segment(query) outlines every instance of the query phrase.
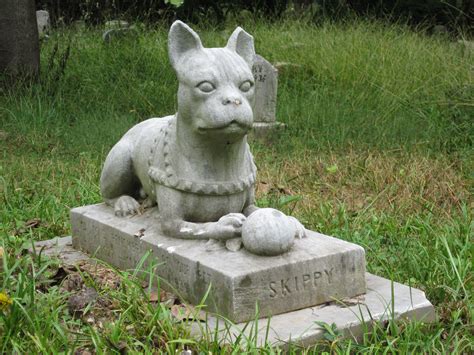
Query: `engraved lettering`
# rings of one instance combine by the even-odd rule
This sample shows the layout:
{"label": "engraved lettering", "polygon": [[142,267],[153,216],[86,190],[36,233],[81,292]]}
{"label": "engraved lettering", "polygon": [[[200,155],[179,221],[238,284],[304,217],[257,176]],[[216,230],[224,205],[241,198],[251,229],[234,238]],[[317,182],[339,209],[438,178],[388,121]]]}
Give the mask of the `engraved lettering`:
{"label": "engraved lettering", "polygon": [[285,297],[292,293],[297,292],[303,292],[307,290],[318,287],[321,282],[326,282],[327,277],[327,283],[332,283],[334,276],[334,268],[303,274],[294,276],[283,279],[272,281],[269,282],[269,294],[270,298],[281,297]]}
{"label": "engraved lettering", "polygon": [[310,274],[303,274],[302,279],[303,277],[303,289],[306,289],[306,285],[310,282],[311,277]]}
{"label": "engraved lettering", "polygon": [[314,286],[317,286],[317,279],[321,278],[322,277],[322,273],[317,271],[315,272],[314,272],[313,276],[314,282]]}
{"label": "engraved lettering", "polygon": [[328,278],[328,283],[331,283],[332,281],[332,274],[333,268],[332,268],[328,271],[329,270],[324,270]]}
{"label": "engraved lettering", "polygon": [[261,73],[263,70],[263,66],[261,65],[255,65],[253,68],[253,70],[254,74]]}
{"label": "engraved lettering", "polygon": [[271,289],[270,297],[273,298],[277,296],[277,290],[275,289],[276,285],[276,282],[272,282],[274,281],[270,282],[270,291]]}
{"label": "engraved lettering", "polygon": [[291,289],[288,287],[288,283],[290,279],[286,279],[286,282],[285,280],[281,280],[281,285],[282,293],[285,297],[285,295],[291,293]]}

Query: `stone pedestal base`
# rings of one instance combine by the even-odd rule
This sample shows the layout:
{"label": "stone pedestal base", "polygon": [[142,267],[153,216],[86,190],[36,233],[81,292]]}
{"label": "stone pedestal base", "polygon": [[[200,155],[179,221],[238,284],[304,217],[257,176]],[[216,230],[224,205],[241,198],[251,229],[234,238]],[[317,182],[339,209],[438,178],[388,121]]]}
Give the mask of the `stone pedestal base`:
{"label": "stone pedestal base", "polygon": [[[430,323],[436,320],[435,310],[422,291],[367,273],[367,294],[343,301],[303,309],[274,316],[269,319],[259,319],[257,324],[253,321],[249,323],[232,324],[220,318],[209,316],[206,323],[193,323],[191,328],[194,335],[199,337],[203,334],[214,334],[215,330],[219,329],[218,335],[221,341],[227,343],[233,343],[240,334],[245,334],[244,339],[252,339],[253,343],[262,346],[266,343],[280,347],[284,350],[288,349],[290,345],[295,346],[308,347],[313,345],[319,340],[323,339],[325,332],[324,328],[318,324],[325,323],[329,325],[335,324],[336,331],[344,338],[351,338],[357,341],[362,339],[363,334],[371,331],[377,322],[383,328],[386,321],[403,319],[420,321],[426,323]],[[255,327],[259,328],[257,333]]]}
{"label": "stone pedestal base", "polygon": [[353,297],[365,293],[365,252],[360,246],[310,231],[307,238],[297,239],[292,249],[281,256],[266,257],[254,255],[243,249],[236,252],[229,251],[222,245],[214,245],[210,248],[206,241],[174,239],[164,236],[160,229],[157,208],[148,210],[142,215],[124,218],[115,216],[112,208],[99,204],[72,209],[71,216],[73,246],[122,269],[134,269],[147,251],[151,251],[150,261],[161,263],[156,272],[170,284],[170,288],[190,304],[199,304],[211,285],[211,291],[206,301],[207,310],[221,314],[234,322],[244,322],[254,318],[257,303],[260,316],[267,317],[331,301]]}
{"label": "stone pedestal base", "polygon": [[[254,339],[256,344],[261,345],[268,343],[286,349],[292,344],[305,347],[313,345],[324,336],[325,331],[318,323],[335,324],[338,332],[344,337],[348,337],[358,340],[378,322],[382,324],[389,319],[397,320],[401,319],[421,321],[427,323],[433,322],[436,318],[434,308],[421,291],[368,273],[366,274],[367,290],[365,294],[338,302],[334,302],[277,315],[269,319],[259,319],[257,326],[254,322],[233,324],[211,314],[207,315],[207,322],[189,322],[188,325],[195,336],[200,337],[210,335],[212,339],[218,328],[217,335],[223,343],[231,343],[242,333],[249,339]],[[81,260],[88,259],[88,256],[72,247],[71,237],[63,237],[35,243],[35,250],[42,250],[43,255],[57,257],[67,264],[73,264]],[[255,326],[259,328],[255,333]],[[267,335],[267,325],[269,330]]]}
{"label": "stone pedestal base", "polygon": [[286,127],[284,123],[278,122],[254,122],[253,127],[249,135],[250,140],[254,139],[258,140],[269,141],[273,136]]}

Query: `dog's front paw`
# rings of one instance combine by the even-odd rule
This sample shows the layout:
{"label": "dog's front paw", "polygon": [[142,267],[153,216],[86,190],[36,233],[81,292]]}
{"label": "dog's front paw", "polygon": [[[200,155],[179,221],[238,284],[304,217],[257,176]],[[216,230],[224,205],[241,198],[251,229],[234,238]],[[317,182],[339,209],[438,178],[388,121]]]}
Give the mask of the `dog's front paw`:
{"label": "dog's front paw", "polygon": [[132,197],[130,196],[124,195],[117,199],[117,200],[114,205],[114,211],[116,216],[122,217],[138,213],[140,208],[140,204]]}
{"label": "dog's front paw", "polygon": [[216,229],[215,231],[216,235],[215,239],[223,239],[223,240],[240,237],[241,233],[242,225],[246,218],[243,214],[239,213],[230,213],[220,218],[216,224],[215,223]]}

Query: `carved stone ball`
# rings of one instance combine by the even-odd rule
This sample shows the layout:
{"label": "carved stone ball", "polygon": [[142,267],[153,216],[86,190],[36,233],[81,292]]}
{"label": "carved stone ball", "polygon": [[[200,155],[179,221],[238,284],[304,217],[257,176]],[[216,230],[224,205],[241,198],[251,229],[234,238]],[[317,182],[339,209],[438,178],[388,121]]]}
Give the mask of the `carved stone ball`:
{"label": "carved stone ball", "polygon": [[296,226],[280,211],[270,208],[263,208],[257,210],[247,217],[242,226],[242,241],[245,248],[250,252],[258,255],[271,256],[279,255],[285,253],[293,246],[296,232]]}

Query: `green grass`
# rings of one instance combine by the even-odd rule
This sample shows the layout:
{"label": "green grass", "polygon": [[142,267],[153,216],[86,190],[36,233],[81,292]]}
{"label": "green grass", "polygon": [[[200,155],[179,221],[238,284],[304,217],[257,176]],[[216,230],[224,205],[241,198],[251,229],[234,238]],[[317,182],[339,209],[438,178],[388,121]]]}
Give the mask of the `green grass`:
{"label": "green grass", "polygon": [[[472,349],[473,303],[472,296],[473,190],[474,87],[472,77],[474,55],[466,55],[461,48],[443,38],[431,37],[397,26],[361,21],[312,27],[300,20],[269,24],[262,22],[242,24],[255,37],[257,52],[273,62],[290,62],[280,70],[277,117],[289,127],[271,146],[256,144],[252,145],[259,171],[257,193],[260,204],[278,207],[302,220],[308,228],[358,243],[366,248],[368,271],[424,290],[436,308],[439,320],[434,324],[392,322],[367,334],[359,345],[328,332],[328,340],[307,351],[364,352],[468,352]],[[100,29],[81,31],[66,29],[55,32],[42,46],[42,77],[39,83],[2,91],[0,98],[0,243],[5,251],[0,291],[13,296],[14,304],[0,315],[0,352],[73,352],[77,349],[150,352],[154,349],[169,353],[186,347],[203,352],[258,351],[252,339],[225,347],[210,336],[202,340],[193,339],[165,305],[152,305],[132,272],[116,271],[122,285],[118,290],[95,286],[99,293],[115,299],[112,325],[101,328],[70,316],[66,305],[68,295],[49,283],[58,266],[56,261],[25,254],[24,243],[70,234],[68,209],[100,201],[98,182],[102,163],[108,150],[130,126],[148,117],[168,115],[176,110],[176,80],[166,54],[166,26],[139,29],[139,39],[106,46],[102,43]],[[199,28],[205,46],[223,46],[235,26],[229,24],[224,32]],[[71,47],[64,74],[56,76],[69,42]],[[35,217],[41,220],[35,229],[24,228],[25,223]],[[266,346],[259,351],[271,353],[279,350]]]}

